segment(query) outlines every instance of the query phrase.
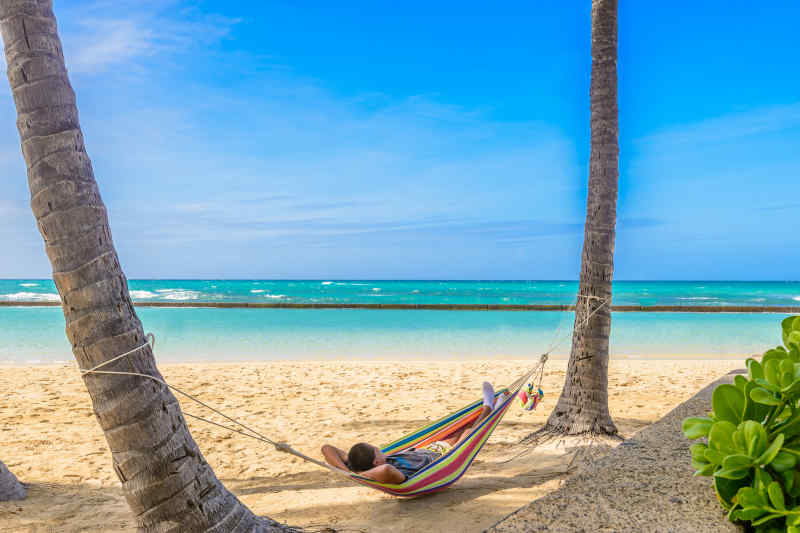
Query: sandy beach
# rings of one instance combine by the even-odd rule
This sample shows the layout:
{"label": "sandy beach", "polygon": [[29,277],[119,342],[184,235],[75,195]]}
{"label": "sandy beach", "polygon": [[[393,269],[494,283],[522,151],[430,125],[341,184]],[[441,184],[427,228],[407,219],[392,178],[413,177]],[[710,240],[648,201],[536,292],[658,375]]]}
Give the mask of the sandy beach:
{"label": "sandy beach", "polygon": [[[482,530],[519,507],[558,488],[563,482],[572,452],[550,446],[528,449],[517,444],[521,438],[542,426],[560,391],[566,365],[564,360],[549,361],[544,378],[545,401],[534,413],[513,407],[465,477],[449,491],[416,500],[399,500],[359,486],[251,440],[190,419],[192,433],[219,477],[256,513],[313,530],[329,526],[338,531],[387,531],[434,531],[466,532]],[[460,362],[366,362],[360,361],[161,365],[162,373],[170,383],[243,420],[265,434],[291,443],[295,448],[318,457],[321,444],[328,442],[343,448],[359,440],[382,444],[475,399],[483,378],[501,384],[511,381],[531,362],[506,360]],[[121,493],[105,440],[92,415],[89,397],[74,365],[45,365],[37,366],[0,366],[0,457],[28,488],[28,500],[0,504],[0,531],[40,532],[135,531],[134,522]],[[623,437],[652,423],[714,379],[743,364],[741,359],[707,360],[686,359],[642,360],[611,359],[609,375],[610,410]],[[182,401],[185,412],[204,415],[198,406]]]}

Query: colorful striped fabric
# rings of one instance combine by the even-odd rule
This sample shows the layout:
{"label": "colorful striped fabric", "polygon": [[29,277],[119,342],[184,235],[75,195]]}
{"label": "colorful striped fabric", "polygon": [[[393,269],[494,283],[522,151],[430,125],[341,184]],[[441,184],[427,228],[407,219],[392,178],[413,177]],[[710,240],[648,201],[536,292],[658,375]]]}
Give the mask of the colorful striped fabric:
{"label": "colorful striped fabric", "polygon": [[[351,472],[350,477],[357,482],[396,496],[413,497],[442,490],[454,483],[464,474],[501,420],[524,382],[519,380],[511,388],[512,392],[503,404],[499,406],[466,438],[460,442],[439,459],[424,468],[400,484],[387,484],[378,482]],[[479,414],[483,401],[478,400],[382,448],[383,453],[390,455],[414,447],[423,447],[430,443],[440,440],[462,427],[473,422]],[[508,388],[495,394],[496,398]]]}

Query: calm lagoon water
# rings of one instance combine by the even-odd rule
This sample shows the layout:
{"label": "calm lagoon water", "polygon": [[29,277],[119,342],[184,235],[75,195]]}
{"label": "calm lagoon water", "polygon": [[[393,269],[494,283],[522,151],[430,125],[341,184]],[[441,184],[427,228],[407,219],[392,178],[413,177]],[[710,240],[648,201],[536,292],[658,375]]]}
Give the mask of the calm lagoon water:
{"label": "calm lagoon water", "polygon": [[[156,353],[159,361],[235,361],[289,359],[450,359],[535,358],[559,338],[563,340],[553,353],[556,357],[568,355],[573,314],[557,312],[409,311],[405,310],[137,308],[145,329],[157,335]],[[612,320],[611,357],[653,358],[701,356],[711,358],[747,356],[778,344],[780,340],[779,323],[783,315],[728,313],[614,313]],[[1,307],[0,312],[0,363],[41,363],[73,360],[64,332],[64,320],[60,308]]]}

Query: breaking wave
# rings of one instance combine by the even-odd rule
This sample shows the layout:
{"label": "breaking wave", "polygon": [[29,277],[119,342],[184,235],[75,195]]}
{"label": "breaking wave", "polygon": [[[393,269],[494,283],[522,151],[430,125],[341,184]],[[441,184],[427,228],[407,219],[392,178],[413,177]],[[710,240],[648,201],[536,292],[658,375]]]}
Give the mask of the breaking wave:
{"label": "breaking wave", "polygon": [[145,290],[130,290],[129,292],[131,297],[135,299],[147,299],[158,298],[159,296],[157,293]]}
{"label": "breaking wave", "polygon": [[0,300],[15,301],[60,301],[60,296],[56,293],[44,293],[22,292],[16,292],[18,293],[2,294],[0,296]]}

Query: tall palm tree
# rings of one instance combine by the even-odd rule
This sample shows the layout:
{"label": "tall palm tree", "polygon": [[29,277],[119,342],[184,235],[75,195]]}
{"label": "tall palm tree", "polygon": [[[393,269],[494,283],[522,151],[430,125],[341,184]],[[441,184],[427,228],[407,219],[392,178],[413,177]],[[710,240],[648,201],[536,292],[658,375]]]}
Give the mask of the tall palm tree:
{"label": "tall palm tree", "polygon": [[588,193],[578,300],[576,307],[572,345],[565,384],[560,397],[544,428],[548,433],[577,434],[585,433],[615,435],[618,431],[610,416],[608,406],[608,366],[614,248],[615,236],[619,149],[618,144],[617,63],[617,0],[592,0],[591,17],[591,52],[592,56],[590,98],[591,151],[590,155]]}
{"label": "tall palm tree", "polygon": [[26,495],[26,490],[13,474],[7,468],[1,460],[0,463],[0,502],[4,501],[25,499]]}
{"label": "tall palm tree", "polygon": [[[66,324],[66,333],[79,367],[86,369],[143,345],[146,338],[130,298],[126,280],[113,245],[106,213],[84,145],[74,93],[68,78],[51,0],[0,0],[0,28],[5,45],[8,76],[18,115],[17,124],[27,168],[32,208],[53,269],[53,277],[61,298]],[[189,432],[178,403],[169,389],[150,379],[133,376],[89,375],[84,378],[95,414],[112,452],[113,466],[141,531],[231,532],[236,531],[285,531],[289,529],[267,518],[258,518],[222,485],[202,455]],[[150,346],[146,345],[134,353],[107,366],[109,370],[133,371],[160,377]]]}

